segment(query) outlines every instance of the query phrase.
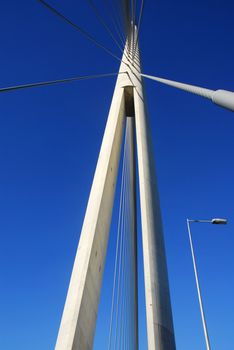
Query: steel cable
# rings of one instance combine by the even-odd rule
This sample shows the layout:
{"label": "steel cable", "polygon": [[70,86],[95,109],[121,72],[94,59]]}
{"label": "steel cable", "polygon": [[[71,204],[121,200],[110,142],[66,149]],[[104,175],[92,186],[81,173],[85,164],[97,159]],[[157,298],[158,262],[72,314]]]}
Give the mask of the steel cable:
{"label": "steel cable", "polygon": [[131,149],[132,145],[130,135],[131,130],[129,125],[126,125],[123,154],[122,176],[121,187],[120,202],[116,251],[114,280],[112,293],[111,322],[109,333],[109,339],[108,350],[113,349],[113,350],[136,349],[137,336],[135,330],[136,319],[135,308],[135,297],[136,293],[135,289],[136,283],[135,267],[134,242],[134,212],[132,192],[134,184],[132,181],[132,171],[134,171],[132,167]]}
{"label": "steel cable", "polygon": [[43,0],[36,0],[38,1],[53,13],[76,29],[77,30],[85,37],[90,41],[92,42],[97,46],[101,48],[110,55],[116,59],[121,62],[123,60],[116,55],[102,44],[97,41],[94,37],[85,30],[79,26],[74,23],[58,11],[53,7]]}
{"label": "steel cable", "polygon": [[133,56],[133,60],[134,60],[136,52],[138,45],[139,39],[139,35],[141,27],[143,13],[144,7],[144,0],[142,0],[141,3],[140,13],[139,16],[137,32],[135,44],[135,47]]}
{"label": "steel cable", "polygon": [[125,213],[126,203],[126,155],[126,139],[125,137],[124,152],[124,161],[123,165],[125,173],[124,182],[124,191],[122,216],[121,235],[121,241],[119,257],[118,276],[117,294],[116,305],[117,310],[116,311],[116,328],[114,344],[114,349],[116,350],[117,340],[119,325],[119,306],[120,292],[120,288],[122,272],[122,264],[123,244],[123,229],[125,225],[125,220],[126,218],[124,214]]}
{"label": "steel cable", "polygon": [[133,349],[135,350],[134,317],[134,284],[135,286],[133,243],[132,235],[133,221],[133,215],[131,198],[132,192],[131,181],[130,156],[130,148],[129,131],[126,127],[123,154],[123,160],[121,186],[120,203],[118,222],[118,228],[116,248],[113,289],[112,291],[111,316],[109,336],[108,350],[112,349],[116,350]]}
{"label": "steel cable", "polygon": [[106,23],[99,11],[97,7],[95,5],[92,0],[87,0],[89,4],[92,9],[98,20],[102,25],[108,33],[117,46],[120,50],[123,55],[124,47],[125,46],[121,46],[118,41],[115,37],[115,36],[112,31]]}
{"label": "steel cable", "polygon": [[118,12],[115,7],[115,6],[112,1],[106,1],[108,0],[104,1],[107,3],[107,8],[111,19],[115,29],[118,34],[118,35],[121,39],[121,43],[122,42],[124,47],[125,47],[126,41],[126,35],[124,31],[123,24],[123,22],[121,25],[121,20],[119,16],[118,17]]}
{"label": "steel cable", "polygon": [[[114,313],[115,291],[116,285],[117,271],[118,263],[118,259],[120,240],[121,232],[122,214],[123,200],[124,192],[125,176],[124,157],[123,160],[123,165],[121,182],[120,201],[119,214],[118,219],[117,238],[117,242],[115,259],[114,274],[113,288],[112,293],[111,313],[110,322],[109,333],[108,350],[110,350],[111,349],[112,339],[113,321]],[[124,156],[125,158],[125,153]]]}
{"label": "steel cable", "polygon": [[15,90],[25,89],[43,86],[48,86],[57,84],[70,82],[82,80],[96,79],[98,78],[114,76],[121,74],[125,74],[125,72],[121,72],[119,73],[112,73],[100,74],[94,75],[80,76],[69,78],[55,80],[42,82],[25,84],[21,85],[12,86],[1,88],[0,89],[0,93],[3,92],[7,92]]}

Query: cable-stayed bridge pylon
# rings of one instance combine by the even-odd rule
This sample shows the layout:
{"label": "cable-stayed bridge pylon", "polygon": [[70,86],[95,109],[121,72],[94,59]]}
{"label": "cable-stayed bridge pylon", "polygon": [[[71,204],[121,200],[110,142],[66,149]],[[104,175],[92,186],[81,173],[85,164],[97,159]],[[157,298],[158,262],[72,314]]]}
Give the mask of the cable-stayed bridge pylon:
{"label": "cable-stayed bridge pylon", "polygon": [[[153,152],[145,102],[145,94],[142,82],[140,56],[137,41],[133,42],[133,37],[138,38],[137,31],[134,27],[127,41],[115,88],[101,147],[89,199],[80,238],[57,341],[56,350],[92,350],[105,259],[109,236],[109,232],[122,142],[127,118],[127,131],[132,133],[131,140],[136,137],[136,155],[133,147],[128,153],[128,159],[137,155],[139,174],[140,199],[142,231],[147,327],[148,341],[148,349],[167,350],[175,350],[175,344],[166,260],[159,202]],[[131,175],[131,198],[130,202],[133,223],[135,220],[135,176],[135,169],[133,160],[130,169]],[[135,342],[134,349],[138,349],[137,310],[137,282],[134,287],[135,309]],[[135,264],[133,270],[136,275],[136,244],[134,244],[133,260]],[[131,226],[132,237],[136,242],[136,225]],[[129,61],[125,62],[125,56],[129,55]],[[132,118],[132,123],[129,122],[128,118]]]}
{"label": "cable-stayed bridge pylon", "polygon": [[[122,147],[124,152],[123,161],[120,205],[113,291],[108,344],[108,350],[138,349],[138,281],[137,261],[138,249],[137,245],[136,172],[138,168],[140,196],[140,208],[142,232],[144,273],[148,350],[176,350],[173,325],[167,267],[159,201],[150,128],[148,120],[143,78],[150,79],[206,98],[224,108],[234,111],[234,93],[226,90],[213,90],[170,80],[142,73],[139,45],[139,33],[145,0],[141,0],[138,21],[136,17],[137,0],[108,1],[109,8],[114,29],[110,28],[93,0],[87,0],[98,19],[122,53],[120,57],[84,29],[77,25],[43,0],[37,0],[50,11],[71,26],[92,43],[120,62],[119,72],[77,76],[63,79],[25,84],[0,88],[0,92],[4,93],[12,91],[97,78],[117,76],[116,83],[96,168],[72,273],[55,349],[60,350],[92,350],[97,316],[111,220]],[[122,318],[123,309],[128,313],[127,317]],[[124,284],[128,291],[121,290]]]}

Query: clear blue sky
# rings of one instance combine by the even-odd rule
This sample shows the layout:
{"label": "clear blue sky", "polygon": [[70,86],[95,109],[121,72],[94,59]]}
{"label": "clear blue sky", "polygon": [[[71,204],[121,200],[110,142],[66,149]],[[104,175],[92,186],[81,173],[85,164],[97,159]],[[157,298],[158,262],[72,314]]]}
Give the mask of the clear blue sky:
{"label": "clear blue sky", "polygon": [[[86,205],[114,86],[115,78],[104,79],[0,94],[0,287],[0,350],[52,350],[55,342]],[[218,107],[206,100],[151,82],[145,82],[157,165],[157,170],[163,217],[177,349],[182,350],[205,349],[186,227],[186,218],[208,218],[216,216],[226,217],[230,220],[227,226],[192,225],[192,229],[197,257],[212,350],[232,350],[234,346],[234,280],[233,276],[234,258],[234,164],[233,160],[234,140],[234,114]],[[222,88],[234,91],[234,4],[232,0],[163,1],[147,0],[141,34],[141,44],[144,72],[213,89]],[[0,1],[0,86],[62,78],[77,75],[118,71],[118,62],[82,38],[77,32],[50,13],[36,1]],[[86,2],[77,0],[61,1],[51,0],[62,12],[94,34],[113,49],[114,45],[95,20]],[[95,349],[105,349],[110,298],[108,292],[110,288],[115,229],[115,221],[112,228],[98,322]],[[141,350],[146,349],[146,342],[142,268],[140,268],[140,336]]]}

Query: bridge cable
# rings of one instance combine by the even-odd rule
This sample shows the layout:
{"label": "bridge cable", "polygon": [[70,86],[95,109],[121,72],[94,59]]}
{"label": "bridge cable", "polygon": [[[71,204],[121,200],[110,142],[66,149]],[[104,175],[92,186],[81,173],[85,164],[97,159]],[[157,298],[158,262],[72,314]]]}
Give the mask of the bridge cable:
{"label": "bridge cable", "polygon": [[111,8],[107,5],[107,10],[109,14],[110,19],[114,27],[115,31],[117,34],[123,47],[125,47],[125,39],[123,35],[119,29],[115,21],[115,19],[112,13],[112,12]]}
{"label": "bridge cable", "polygon": [[124,160],[123,165],[125,173],[124,180],[124,187],[123,208],[122,212],[121,233],[121,241],[119,257],[118,272],[118,283],[117,287],[116,308],[116,314],[115,319],[116,319],[114,343],[114,350],[116,350],[117,341],[119,334],[118,335],[119,329],[119,325],[120,313],[121,309],[119,308],[120,300],[120,291],[122,291],[123,287],[121,286],[123,271],[123,257],[124,237],[124,230],[126,223],[125,224],[126,217],[125,213],[126,209],[126,191],[127,187],[126,180],[126,176],[127,168],[126,170],[127,165],[126,158],[126,142],[127,140],[125,135],[124,156]]}
{"label": "bridge cable", "polygon": [[83,80],[95,79],[105,77],[115,76],[120,74],[124,74],[127,72],[120,72],[118,73],[112,73],[100,74],[83,76],[79,76],[63,79],[54,80],[41,82],[25,84],[21,85],[12,86],[1,88],[0,89],[0,93],[5,92],[13,91],[16,90],[25,89],[43,86],[48,86],[63,83],[78,81]]}
{"label": "bridge cable", "polygon": [[133,55],[133,60],[134,60],[136,52],[138,45],[139,39],[139,35],[141,27],[143,13],[144,7],[144,0],[141,1],[140,15],[139,13],[138,27],[136,39],[135,46],[134,54]]}
{"label": "bridge cable", "polygon": [[[126,163],[127,163],[126,183],[127,181],[126,194],[126,209],[125,213],[126,219],[126,223],[124,235],[125,239],[125,249],[124,260],[123,265],[124,263],[124,269],[125,273],[123,277],[122,299],[122,316],[120,324],[121,328],[120,334],[119,337],[119,345],[118,349],[122,349],[123,347],[123,343],[124,335],[126,331],[126,328],[124,328],[124,320],[125,320],[128,313],[127,312],[127,308],[129,304],[127,304],[127,297],[129,293],[128,284],[128,259],[129,251],[128,253],[129,247],[128,243],[129,233],[129,187],[130,189],[129,182],[129,155],[127,151]],[[128,150],[128,138],[126,135],[126,146]]]}
{"label": "bridge cable", "polygon": [[136,220],[133,216],[132,197],[131,169],[130,156],[130,150],[132,146],[130,136],[130,129],[127,121],[124,144],[121,186],[120,203],[118,225],[115,262],[114,275],[114,280],[112,294],[111,313],[109,335],[108,350],[113,349],[113,350],[136,349],[136,337],[135,326],[136,322],[135,305],[135,297],[136,293],[134,288],[136,284],[135,265],[134,244],[133,219]]}
{"label": "bridge cable", "polygon": [[72,26],[77,30],[85,37],[90,41],[94,43],[97,46],[101,48],[110,55],[116,59],[121,62],[122,60],[121,58],[116,55],[110,50],[104,46],[104,45],[99,42],[90,34],[85,30],[79,26],[77,25],[62,14],[53,7],[43,0],[38,0],[39,2],[56,15]]}
{"label": "bridge cable", "polygon": [[121,234],[122,218],[122,214],[123,210],[122,208],[124,204],[123,202],[125,186],[125,160],[124,162],[125,157],[125,153],[124,152],[123,165],[122,174],[121,185],[120,200],[119,215],[118,220],[117,239],[117,243],[115,259],[114,276],[113,287],[112,294],[111,315],[110,320],[109,337],[108,346],[108,350],[109,350],[111,349],[112,339],[113,323],[114,315],[114,310],[115,296],[117,280],[118,257],[119,253],[119,247],[121,244]]}
{"label": "bridge cable", "polygon": [[132,37],[132,41],[131,50],[133,54],[135,42],[135,33],[136,17],[136,0],[131,0],[132,17],[131,27],[132,31],[131,30]]}
{"label": "bridge cable", "polygon": [[115,37],[115,36],[112,31],[106,23],[99,11],[97,7],[95,5],[92,0],[87,0],[94,13],[98,20],[102,25],[108,33],[117,46],[121,52],[123,54],[128,61],[128,58],[125,53],[124,51],[124,47],[122,47],[118,41]]}
{"label": "bridge cable", "polygon": [[124,31],[123,26],[121,23],[120,15],[118,14],[118,10],[117,10],[115,5],[114,5],[112,0],[110,1],[106,0],[107,6],[108,9],[109,7],[109,13],[113,23],[115,27],[115,29],[118,34],[122,39],[123,43],[123,46],[125,46],[126,38],[125,32]]}
{"label": "bridge cable", "polygon": [[115,9],[116,18],[118,19],[118,22],[122,32],[124,33],[124,36],[126,39],[127,35],[127,34],[125,30],[125,15],[124,11],[123,2],[126,0],[118,0],[113,2],[113,9]]}

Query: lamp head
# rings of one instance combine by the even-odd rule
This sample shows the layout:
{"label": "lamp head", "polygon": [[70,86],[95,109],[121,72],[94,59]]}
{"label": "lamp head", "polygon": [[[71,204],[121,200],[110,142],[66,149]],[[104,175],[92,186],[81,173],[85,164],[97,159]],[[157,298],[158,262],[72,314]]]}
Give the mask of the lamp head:
{"label": "lamp head", "polygon": [[211,220],[212,224],[227,224],[227,219],[219,218],[215,218]]}

